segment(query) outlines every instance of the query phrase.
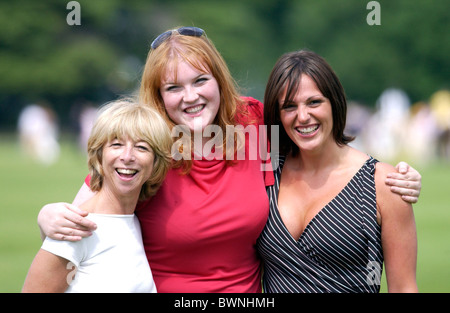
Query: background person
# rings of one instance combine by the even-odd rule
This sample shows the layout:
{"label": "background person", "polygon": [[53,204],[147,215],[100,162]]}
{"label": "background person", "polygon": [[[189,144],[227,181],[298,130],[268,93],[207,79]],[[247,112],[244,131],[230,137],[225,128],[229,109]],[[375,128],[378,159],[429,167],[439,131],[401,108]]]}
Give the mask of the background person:
{"label": "background person", "polygon": [[21,111],[18,121],[19,140],[20,140],[21,147],[26,156],[30,157],[40,163],[49,166],[58,161],[60,153],[60,146],[58,142],[59,130],[57,123],[57,117],[54,111],[49,106],[37,104],[30,104]]}

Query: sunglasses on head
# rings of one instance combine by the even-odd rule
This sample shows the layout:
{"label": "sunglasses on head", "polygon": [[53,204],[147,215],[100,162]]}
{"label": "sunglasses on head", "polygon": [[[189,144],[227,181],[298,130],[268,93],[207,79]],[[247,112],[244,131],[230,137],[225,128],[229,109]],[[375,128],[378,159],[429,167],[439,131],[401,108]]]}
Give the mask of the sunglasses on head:
{"label": "sunglasses on head", "polygon": [[188,36],[201,37],[206,32],[202,29],[197,27],[182,27],[175,30],[170,30],[163,33],[156,37],[151,44],[151,49],[156,49],[166,40],[171,37],[172,33],[175,31],[179,33],[181,35]]}

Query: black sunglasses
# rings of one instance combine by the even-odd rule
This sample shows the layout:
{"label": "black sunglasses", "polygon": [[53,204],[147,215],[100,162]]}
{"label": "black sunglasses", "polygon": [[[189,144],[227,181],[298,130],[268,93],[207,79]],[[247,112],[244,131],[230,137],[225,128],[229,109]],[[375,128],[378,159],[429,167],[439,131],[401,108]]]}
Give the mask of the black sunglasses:
{"label": "black sunglasses", "polygon": [[197,27],[182,27],[175,30],[170,30],[163,33],[156,37],[151,44],[151,49],[155,49],[159,47],[163,42],[170,38],[173,32],[175,31],[179,33],[180,35],[189,36],[201,37],[206,32],[202,29]]}

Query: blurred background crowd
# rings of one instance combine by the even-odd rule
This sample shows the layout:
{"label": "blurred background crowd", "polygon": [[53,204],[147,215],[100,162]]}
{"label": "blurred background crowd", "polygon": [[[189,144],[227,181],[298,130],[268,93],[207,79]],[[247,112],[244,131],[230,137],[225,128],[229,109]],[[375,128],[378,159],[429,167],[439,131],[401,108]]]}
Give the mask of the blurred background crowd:
{"label": "blurred background crowd", "polygon": [[[377,157],[382,160],[394,162],[399,159],[406,160],[422,166],[437,160],[450,162],[450,92],[445,90],[435,92],[431,97],[429,102],[422,101],[412,104],[404,91],[392,88],[384,91],[378,100],[374,109],[356,102],[349,102],[346,133],[356,138],[351,145]],[[37,104],[32,104],[25,107],[21,112],[18,119],[18,131],[22,151],[28,156],[43,164],[50,165],[58,160],[60,150],[59,145],[59,121],[55,113],[50,107]],[[82,107],[75,121],[71,121],[77,123],[76,143],[81,151],[85,151],[91,128],[98,109],[93,105]]]}
{"label": "blurred background crowd", "polygon": [[83,151],[96,107],[119,96],[132,94],[137,89],[142,68],[152,39],[164,30],[181,25],[191,25],[203,28],[225,58],[243,94],[262,100],[266,81],[271,68],[279,56],[285,52],[305,48],[313,50],[324,56],[336,71],[344,86],[349,101],[348,132],[358,137],[353,144],[383,160],[394,162],[399,159],[424,163],[438,159],[450,161],[450,96],[449,91],[450,43],[448,39],[450,2],[446,0],[411,0],[380,1],[380,25],[369,26],[366,19],[370,11],[366,6],[369,1],[349,0],[339,2],[298,0],[234,0],[222,1],[182,0],[137,0],[121,1],[117,0],[79,1],[80,25],[68,25],[67,15],[77,13],[66,7],[69,1],[56,0],[36,1],[0,1],[0,133],[18,133],[24,152],[45,164],[51,164],[59,158],[59,142],[62,137],[72,139]]}

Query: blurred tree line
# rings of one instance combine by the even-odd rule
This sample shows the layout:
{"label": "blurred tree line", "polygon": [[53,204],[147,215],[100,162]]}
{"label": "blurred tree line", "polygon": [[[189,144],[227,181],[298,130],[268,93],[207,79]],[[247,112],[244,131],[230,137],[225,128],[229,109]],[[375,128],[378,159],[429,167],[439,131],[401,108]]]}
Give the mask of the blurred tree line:
{"label": "blurred tree line", "polygon": [[18,0],[12,1],[0,0],[0,130],[10,130],[15,127],[19,111],[28,103],[45,103],[56,111],[62,126],[72,128],[71,122],[81,107],[87,104],[99,105],[123,95],[128,95],[138,88],[141,73],[151,41],[164,30],[182,25],[193,25],[203,28],[226,60],[243,93],[262,100],[266,81],[273,65],[281,54],[303,48],[314,50],[326,58],[341,79],[346,91],[348,98],[372,106],[384,88],[395,87],[404,89],[413,101],[426,101],[435,90],[449,87],[450,52],[449,25],[450,0],[380,0],[381,25],[368,26],[366,19],[371,10],[365,8],[370,1],[362,0],[331,1],[327,0],[229,0],[225,1],[203,0],[94,0],[79,0],[81,11],[81,25],[68,25],[66,19],[71,10],[66,8],[68,0]]}

